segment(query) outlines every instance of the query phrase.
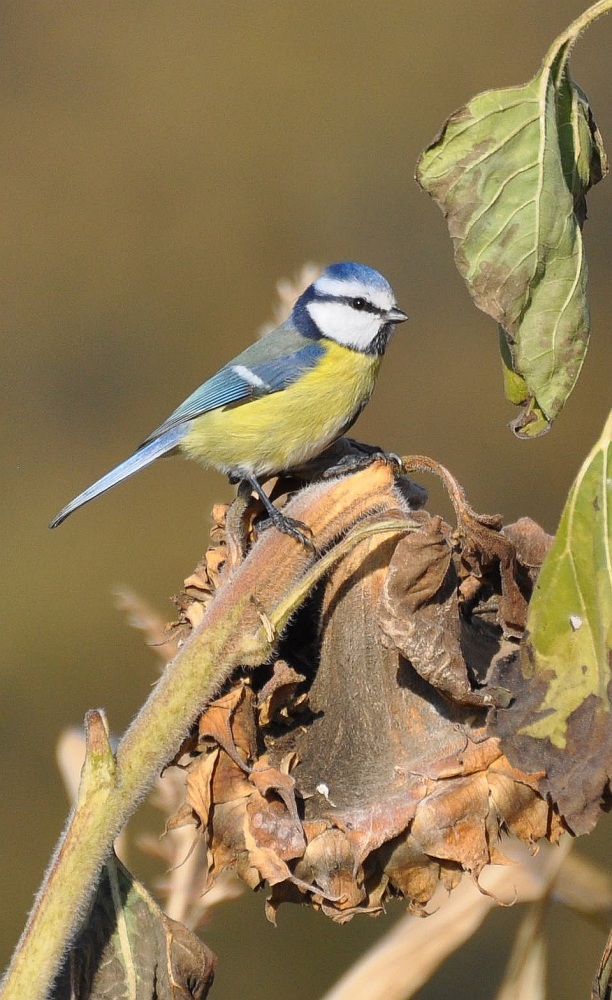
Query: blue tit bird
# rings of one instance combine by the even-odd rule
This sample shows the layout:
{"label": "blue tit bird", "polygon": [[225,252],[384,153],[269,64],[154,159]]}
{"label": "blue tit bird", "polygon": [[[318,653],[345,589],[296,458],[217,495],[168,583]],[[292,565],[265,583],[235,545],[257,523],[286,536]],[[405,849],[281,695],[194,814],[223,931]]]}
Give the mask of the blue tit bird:
{"label": "blue tit bird", "polygon": [[332,263],[297,299],[288,320],[247,348],[196,390],[142,443],[135,453],[76,497],[55,516],[49,527],[56,527],[74,511],[162,456],[179,453],[228,474],[234,481],[246,481],[258,495],[273,525],[309,545],[305,526],[282,514],[270,501],[259,481],[295,468],[320,454],[352,426],[372,394],[383,356],[395,326],[408,318],[397,306],[392,288],[382,275],[370,267],[352,262]]}

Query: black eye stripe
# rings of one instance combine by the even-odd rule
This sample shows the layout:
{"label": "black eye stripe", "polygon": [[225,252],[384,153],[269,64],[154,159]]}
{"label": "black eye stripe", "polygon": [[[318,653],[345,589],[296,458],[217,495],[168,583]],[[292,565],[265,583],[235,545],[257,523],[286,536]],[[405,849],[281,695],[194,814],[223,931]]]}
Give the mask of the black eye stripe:
{"label": "black eye stripe", "polygon": [[335,303],[337,302],[348,305],[352,307],[354,302],[355,298],[359,298],[360,303],[363,303],[358,311],[364,312],[368,312],[374,315],[381,317],[386,314],[385,310],[378,307],[363,297],[351,296],[329,295],[323,295],[317,294],[316,301]]}

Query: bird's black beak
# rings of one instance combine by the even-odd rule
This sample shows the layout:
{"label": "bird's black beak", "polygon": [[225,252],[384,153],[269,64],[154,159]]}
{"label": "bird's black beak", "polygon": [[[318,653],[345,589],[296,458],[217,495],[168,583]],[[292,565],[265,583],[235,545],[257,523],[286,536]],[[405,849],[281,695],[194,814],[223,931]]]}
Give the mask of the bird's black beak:
{"label": "bird's black beak", "polygon": [[397,307],[393,307],[386,313],[385,320],[391,323],[400,323],[406,321],[408,318],[407,314]]}

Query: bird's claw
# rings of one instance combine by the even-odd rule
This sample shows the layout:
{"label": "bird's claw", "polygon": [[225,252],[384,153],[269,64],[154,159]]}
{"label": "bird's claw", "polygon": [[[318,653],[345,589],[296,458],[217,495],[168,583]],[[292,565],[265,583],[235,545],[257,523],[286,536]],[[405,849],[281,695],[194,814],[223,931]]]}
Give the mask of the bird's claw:
{"label": "bird's claw", "polygon": [[285,515],[279,510],[274,516],[270,516],[256,525],[257,534],[261,534],[273,527],[298,541],[306,548],[316,552],[316,547],[312,538],[312,532],[308,525],[301,521]]}

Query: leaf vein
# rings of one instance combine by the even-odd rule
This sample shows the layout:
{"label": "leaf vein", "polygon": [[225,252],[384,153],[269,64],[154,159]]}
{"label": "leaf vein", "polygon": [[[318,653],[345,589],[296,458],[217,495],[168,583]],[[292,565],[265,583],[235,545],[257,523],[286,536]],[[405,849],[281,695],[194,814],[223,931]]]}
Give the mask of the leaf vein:
{"label": "leaf vein", "polygon": [[[480,213],[472,217],[466,228],[465,235],[466,239],[475,224],[481,220],[492,208],[503,193],[508,184],[519,175],[528,171],[538,164],[535,160],[516,171],[503,180],[498,190],[493,197]],[[490,238],[474,258],[474,263],[477,264],[485,252],[501,235],[508,227],[516,216],[521,211],[532,203],[533,199],[526,199],[516,206],[503,222],[501,226]]]}

